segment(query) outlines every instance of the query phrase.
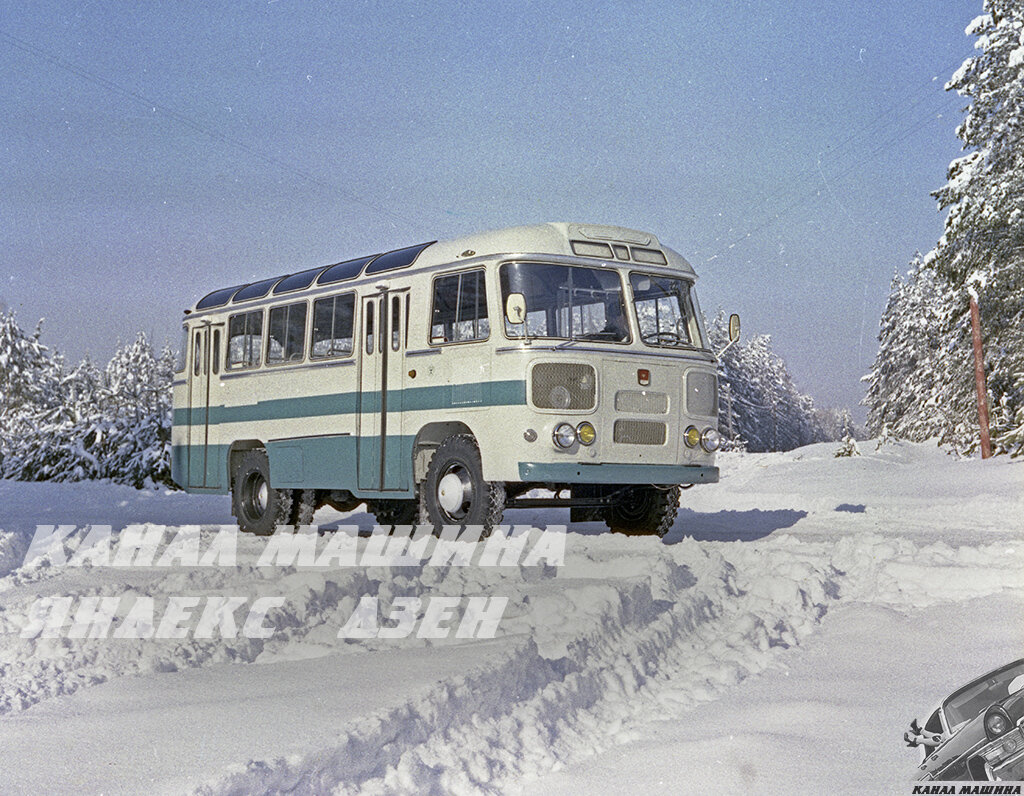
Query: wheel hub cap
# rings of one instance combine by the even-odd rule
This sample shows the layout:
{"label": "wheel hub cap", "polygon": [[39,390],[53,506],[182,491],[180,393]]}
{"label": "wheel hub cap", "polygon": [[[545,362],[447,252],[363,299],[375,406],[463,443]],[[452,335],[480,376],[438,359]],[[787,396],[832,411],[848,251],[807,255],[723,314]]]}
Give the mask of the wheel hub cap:
{"label": "wheel hub cap", "polygon": [[469,483],[456,472],[449,472],[439,480],[437,490],[437,500],[442,509],[450,515],[458,512],[471,496],[471,488]]}
{"label": "wheel hub cap", "polygon": [[254,495],[254,502],[256,511],[260,514],[264,513],[266,511],[269,501],[269,489],[267,484],[264,480],[259,486]]}

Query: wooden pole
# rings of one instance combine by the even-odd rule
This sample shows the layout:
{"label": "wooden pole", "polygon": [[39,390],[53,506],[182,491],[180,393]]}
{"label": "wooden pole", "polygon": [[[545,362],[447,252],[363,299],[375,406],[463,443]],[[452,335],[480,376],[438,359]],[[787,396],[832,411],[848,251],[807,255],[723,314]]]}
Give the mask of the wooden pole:
{"label": "wooden pole", "polygon": [[980,324],[980,316],[979,309],[975,294],[971,290],[970,304],[977,398],[980,432],[981,450],[982,460],[992,456],[989,426],[989,416],[987,402],[987,392]]}

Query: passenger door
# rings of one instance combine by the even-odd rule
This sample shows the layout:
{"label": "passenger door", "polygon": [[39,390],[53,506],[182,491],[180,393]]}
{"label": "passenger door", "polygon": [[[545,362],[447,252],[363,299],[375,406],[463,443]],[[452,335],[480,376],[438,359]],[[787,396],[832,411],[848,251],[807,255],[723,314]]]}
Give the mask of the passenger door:
{"label": "passenger door", "polygon": [[407,291],[385,291],[377,295],[363,297],[362,301],[357,444],[358,489],[380,491],[403,490],[408,488],[408,468],[402,466],[403,447],[399,442],[402,424],[407,298]]}
{"label": "passenger door", "polygon": [[207,483],[209,428],[209,410],[211,351],[211,329],[207,326],[194,328],[192,332],[190,369],[189,374],[188,459],[188,487],[205,487]]}

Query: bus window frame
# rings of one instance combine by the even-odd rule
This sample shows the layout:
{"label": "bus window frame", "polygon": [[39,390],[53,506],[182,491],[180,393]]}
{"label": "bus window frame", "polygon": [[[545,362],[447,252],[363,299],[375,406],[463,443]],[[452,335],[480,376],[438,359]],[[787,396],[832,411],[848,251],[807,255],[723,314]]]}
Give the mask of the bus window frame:
{"label": "bus window frame", "polygon": [[[267,325],[266,321],[267,315],[265,307],[250,309],[243,309],[228,315],[225,335],[227,346],[227,354],[225,358],[225,372],[232,372],[249,371],[260,369],[264,363],[263,356],[263,350],[265,343],[265,337]],[[256,349],[258,353],[258,360],[254,363],[248,363],[244,361],[237,363],[231,363],[231,321],[239,315],[246,316],[257,313],[261,316],[260,323],[260,341]],[[255,336],[246,334],[245,337]]]}
{"label": "bus window frame", "polygon": [[[490,269],[482,264],[434,274],[431,279],[427,309],[427,327],[426,334],[428,345],[435,348],[482,343],[490,340],[493,328],[489,295],[491,291],[488,286],[488,280],[487,276]],[[449,341],[435,341],[432,331],[433,326],[435,286],[438,279],[456,276],[460,276],[459,291],[461,295],[461,275],[474,272],[482,275],[482,284],[484,291],[484,298],[483,305],[485,312],[483,317],[488,323],[487,336],[467,340]],[[456,311],[457,313],[459,295],[456,299]],[[478,323],[481,318],[477,318]]]}
{"label": "bus window frame", "polygon": [[526,334],[510,335],[503,311],[501,314],[501,324],[503,337],[508,341],[522,343],[528,340],[551,341],[559,343],[582,343],[630,347],[635,343],[630,316],[635,317],[632,301],[632,292],[629,278],[630,264],[615,262],[604,268],[595,267],[593,263],[584,261],[562,262],[539,259],[511,259],[500,262],[495,269],[495,277],[498,287],[499,302],[504,306],[505,296],[502,287],[502,268],[513,265],[551,265],[600,271],[605,271],[615,274],[619,281],[623,318],[626,324],[626,340],[608,340],[583,337]]}
{"label": "bus window frame", "polygon": [[[269,369],[288,365],[296,365],[304,363],[308,360],[306,345],[310,325],[309,298],[296,301],[292,300],[267,307],[266,324],[266,332],[264,346],[264,363]],[[301,356],[297,359],[285,358],[278,360],[272,361],[270,357],[270,346],[272,338],[271,331],[271,316],[274,310],[285,309],[285,351],[287,351],[287,343],[288,329],[292,308],[303,304],[305,308],[305,316],[302,333],[300,337],[302,344]]]}
{"label": "bus window frame", "polygon": [[212,331],[212,335],[210,345],[211,359],[212,363],[211,368],[213,375],[220,375],[220,360],[221,336],[221,331],[219,327],[215,327]]}
{"label": "bus window frame", "polygon": [[[695,292],[695,280],[684,276],[633,268],[627,274],[626,284],[629,290],[629,306],[637,324],[639,342],[646,347],[663,350],[700,351],[710,350],[703,345],[706,339],[706,330],[701,322],[699,306],[696,301]],[[651,343],[644,339],[643,331],[640,324],[640,318],[637,310],[632,279],[634,275],[644,277],[675,280],[685,283],[687,287],[686,296],[692,315],[691,321],[697,330],[698,336],[697,342],[689,341],[674,345]],[[692,336],[691,329],[687,331]]]}
{"label": "bus window frame", "polygon": [[[358,334],[361,329],[358,316],[359,304],[357,291],[349,289],[338,293],[312,297],[312,312],[310,316],[308,338],[308,358],[310,362],[320,362],[350,358],[354,356],[361,344]],[[338,300],[347,296],[352,296],[351,330],[352,348],[346,353],[340,353],[321,355],[314,355],[314,340],[316,303],[331,300],[336,310]],[[332,326],[330,339],[333,339],[336,312],[332,312],[331,320]]]}

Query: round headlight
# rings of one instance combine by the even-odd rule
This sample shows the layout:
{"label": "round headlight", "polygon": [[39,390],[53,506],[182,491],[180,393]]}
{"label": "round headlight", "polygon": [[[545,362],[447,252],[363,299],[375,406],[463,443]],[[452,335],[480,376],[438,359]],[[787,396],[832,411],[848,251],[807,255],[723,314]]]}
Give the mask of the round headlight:
{"label": "round headlight", "polygon": [[993,711],[986,716],[984,721],[985,729],[991,737],[996,737],[1002,735],[1009,729],[1010,723],[1007,717],[1001,712]]}
{"label": "round headlight", "polygon": [[576,442],[577,438],[576,429],[568,423],[560,423],[555,428],[553,434],[553,439],[554,443],[557,447],[565,449],[570,447]]}
{"label": "round headlight", "polygon": [[557,385],[550,390],[549,397],[550,407],[558,409],[565,409],[569,408],[571,401],[571,395],[569,389],[563,385]]}
{"label": "round headlight", "polygon": [[581,445],[588,446],[592,445],[596,439],[596,431],[594,427],[591,423],[585,421],[579,424],[576,428],[577,438]]}
{"label": "round headlight", "polygon": [[700,443],[701,435],[698,429],[694,426],[689,426],[684,433],[684,441],[687,446],[691,448],[695,447]]}
{"label": "round headlight", "polygon": [[722,439],[720,434],[716,429],[708,427],[703,433],[700,440],[702,446],[705,451],[712,453],[718,450],[721,446]]}

